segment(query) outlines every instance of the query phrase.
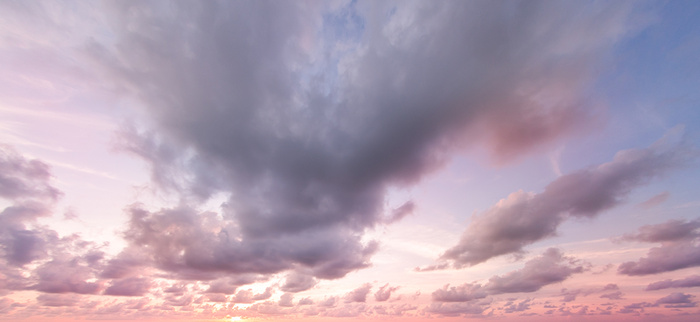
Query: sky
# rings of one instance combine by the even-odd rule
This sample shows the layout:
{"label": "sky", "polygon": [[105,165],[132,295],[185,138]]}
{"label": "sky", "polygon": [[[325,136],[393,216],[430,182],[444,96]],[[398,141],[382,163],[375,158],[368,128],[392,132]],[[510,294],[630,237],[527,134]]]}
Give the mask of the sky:
{"label": "sky", "polygon": [[25,321],[240,321],[697,321],[700,317],[700,11],[698,1],[16,1],[0,2],[0,320]]}

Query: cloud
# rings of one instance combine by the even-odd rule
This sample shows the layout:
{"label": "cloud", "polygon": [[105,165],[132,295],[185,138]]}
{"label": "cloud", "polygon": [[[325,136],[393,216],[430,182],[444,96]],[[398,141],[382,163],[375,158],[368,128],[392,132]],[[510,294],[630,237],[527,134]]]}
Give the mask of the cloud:
{"label": "cloud", "polygon": [[294,272],[287,275],[284,284],[279,288],[285,292],[291,292],[295,293],[307,290],[315,286],[318,282],[314,277],[310,275],[297,272]]}
{"label": "cloud", "polygon": [[675,292],[665,297],[659,299],[655,302],[655,306],[662,305],[667,308],[676,308],[689,307],[693,307],[697,306],[697,303],[690,300],[696,296],[693,295]]}
{"label": "cloud", "polygon": [[104,293],[105,295],[124,296],[143,296],[148,292],[152,285],[151,281],[147,278],[132,277],[113,281],[111,285],[106,289]]}
{"label": "cloud", "polygon": [[385,284],[384,286],[380,287],[374,295],[376,301],[381,302],[387,301],[390,297],[392,292],[393,292],[399,289],[399,287],[390,287],[389,284]]}
{"label": "cloud", "polygon": [[[501,275],[496,275],[490,278],[488,282],[483,285],[475,283],[468,283],[458,286],[451,287],[446,285],[432,293],[432,301],[447,303],[455,302],[466,303],[485,298],[489,295],[494,295],[510,293],[527,293],[537,291],[543,287],[552,284],[562,282],[575,273],[580,273],[587,269],[586,265],[571,257],[564,256],[558,249],[549,248],[541,255],[526,262],[523,268]],[[432,306],[439,311],[445,310],[450,313],[450,308],[458,309],[461,307],[443,306]],[[576,291],[574,297],[581,291]],[[468,307],[474,309],[473,305]]]}
{"label": "cloud", "polygon": [[292,307],[294,306],[293,301],[293,294],[289,293],[284,293],[280,298],[278,305],[284,307]]}
{"label": "cloud", "polygon": [[523,312],[528,310],[531,308],[532,302],[531,304],[532,299],[527,299],[518,303],[514,303],[510,302],[510,304],[506,304],[506,307],[504,307],[504,312],[509,313],[519,312]]}
{"label": "cloud", "polygon": [[679,220],[669,220],[668,222],[660,224],[643,226],[639,228],[639,232],[635,234],[629,234],[622,236],[623,240],[648,242],[651,243],[658,243],[671,242],[696,238],[700,236],[700,219],[690,220],[691,221]]}
{"label": "cloud", "polygon": [[495,294],[519,292],[534,292],[547,285],[562,282],[574,273],[582,273],[587,267],[579,261],[565,256],[557,248],[549,248],[540,256],[528,261],[522,269],[510,272],[502,276],[495,276],[491,278],[485,287],[490,293]]}
{"label": "cloud", "polygon": [[645,290],[650,291],[671,288],[699,287],[700,287],[700,275],[693,275],[683,279],[675,280],[669,279],[657,282],[651,283],[647,286]]}
{"label": "cloud", "polygon": [[273,289],[271,287],[267,287],[263,293],[254,294],[251,289],[245,290],[241,290],[236,293],[232,300],[235,303],[245,303],[243,304],[251,303],[268,299],[272,296]]}
{"label": "cloud", "polygon": [[37,296],[37,302],[42,306],[59,307],[68,306],[66,307],[78,306],[80,299],[77,295],[71,294],[41,294]]}
{"label": "cloud", "polygon": [[63,194],[58,189],[53,187],[50,183],[51,175],[48,165],[40,160],[33,159],[29,160],[22,156],[9,146],[0,144],[0,198],[4,198],[10,200],[19,201],[28,199],[33,200],[48,200],[55,201]]}
{"label": "cloud", "polygon": [[[351,271],[367,267],[369,258],[377,249],[377,245],[374,241],[364,245],[361,241],[361,235],[348,232],[347,228],[340,226],[334,229],[314,230],[271,238],[248,238],[242,239],[240,230],[234,221],[221,219],[214,213],[200,213],[188,207],[165,209],[155,212],[147,211],[137,204],[129,209],[131,218],[124,237],[131,244],[122,254],[132,254],[141,261],[136,261],[132,266],[153,266],[170,273],[175,277],[187,279],[210,280],[232,274],[272,274],[299,267],[306,267],[313,276],[330,279],[341,277]],[[300,290],[310,285],[301,284],[297,287],[287,286],[284,291],[295,289]],[[345,240],[338,240],[337,235],[345,235]]]}
{"label": "cloud", "polygon": [[670,193],[666,191],[652,197],[638,205],[639,206],[643,208],[648,209],[652,208],[666,201],[668,198],[670,194]]}
{"label": "cloud", "polygon": [[344,298],[346,303],[350,303],[357,302],[363,303],[366,302],[367,295],[369,294],[372,287],[372,285],[368,283],[366,283],[361,286],[346,294]]}
{"label": "cloud", "polygon": [[685,268],[700,266],[700,246],[697,242],[700,235],[700,220],[696,219],[691,221],[675,220],[671,220],[665,223],[654,225],[642,226],[637,234],[625,235],[621,238],[624,240],[648,242],[661,243],[662,246],[651,248],[645,257],[641,258],[636,262],[625,262],[618,267],[618,273],[628,275],[646,275],[678,270]]}
{"label": "cloud", "polygon": [[458,286],[452,286],[446,285],[441,289],[436,290],[432,294],[433,301],[442,302],[466,302],[478,299],[485,298],[488,294],[485,288],[478,284],[465,284]]}
{"label": "cloud", "polygon": [[[147,231],[135,220],[129,228],[157,247],[163,254],[148,254],[155,266],[184,278],[203,279],[244,272],[268,274],[305,269],[315,278],[334,279],[367,266],[377,246],[360,242],[365,230],[397,220],[409,213],[412,203],[385,219],[385,198],[388,187],[411,185],[445,164],[457,149],[479,146],[487,148],[496,163],[507,162],[571,134],[591,123],[598,105],[588,93],[597,69],[616,42],[632,30],[628,20],[632,8],[628,4],[584,5],[573,3],[545,6],[530,4],[435,2],[392,8],[380,3],[349,4],[336,8],[319,5],[247,3],[199,3],[159,10],[157,3],[114,3],[105,14],[111,18],[109,42],[94,36],[83,53],[108,86],[136,99],[146,118],[123,130],[120,146],[150,163],[154,184],[181,197],[183,208],[159,211],[143,219],[153,225],[188,225],[189,233],[207,235],[206,251],[195,255],[170,237]],[[230,237],[226,243],[218,239],[222,229],[197,229],[207,214],[192,214],[187,221],[177,222],[175,213],[205,201],[218,192],[229,196],[220,225]],[[313,39],[318,30],[338,30],[329,18],[343,14],[356,17],[355,29],[341,31],[345,50],[338,51],[338,39]],[[273,250],[258,258],[248,257],[259,247]],[[183,259],[162,244],[189,254]],[[409,26],[427,26],[420,34]],[[596,37],[583,36],[594,29]]]}
{"label": "cloud", "polygon": [[451,262],[456,268],[475,265],[493,257],[505,254],[523,252],[523,247],[556,234],[559,224],[572,217],[592,217],[620,203],[629,194],[632,189],[647,182],[651,179],[687,162],[692,154],[682,145],[670,141],[681,129],[677,128],[648,148],[619,151],[615,156],[613,161],[559,177],[548,185],[542,193],[528,193],[520,191],[511,194],[486,211],[474,217],[460,239],[459,243],[446,251],[439,259]]}

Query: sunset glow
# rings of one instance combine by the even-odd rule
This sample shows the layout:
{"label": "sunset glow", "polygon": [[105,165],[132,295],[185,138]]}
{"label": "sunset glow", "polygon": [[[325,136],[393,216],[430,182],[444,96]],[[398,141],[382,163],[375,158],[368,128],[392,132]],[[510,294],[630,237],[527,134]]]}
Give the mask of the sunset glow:
{"label": "sunset glow", "polygon": [[0,6],[0,320],[15,321],[403,321],[700,321],[700,1],[179,1],[4,1]]}

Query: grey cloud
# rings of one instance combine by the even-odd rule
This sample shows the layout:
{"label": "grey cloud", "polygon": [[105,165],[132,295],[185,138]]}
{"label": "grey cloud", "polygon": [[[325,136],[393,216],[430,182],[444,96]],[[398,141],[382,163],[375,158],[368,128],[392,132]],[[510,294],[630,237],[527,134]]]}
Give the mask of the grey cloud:
{"label": "grey cloud", "polygon": [[655,305],[664,305],[664,307],[670,308],[693,307],[697,306],[697,303],[691,300],[696,296],[689,294],[675,292],[665,297],[661,298],[655,302]]}
{"label": "grey cloud", "polygon": [[661,246],[650,249],[646,256],[635,262],[625,262],[618,267],[618,273],[628,275],[646,275],[678,270],[681,269],[700,266],[700,247],[697,243],[700,233],[700,220],[696,219],[691,221],[677,220],[671,220],[665,223],[654,225],[642,226],[637,234],[626,235],[621,238],[626,240],[661,243]]}
{"label": "grey cloud", "polygon": [[77,306],[79,303],[80,299],[77,295],[73,294],[39,294],[36,299],[41,306],[60,307],[66,306],[68,307]]}
{"label": "grey cloud", "polygon": [[606,298],[612,300],[622,299],[622,298],[624,294],[620,291],[616,291],[616,292],[607,293],[600,296],[600,298]]}
{"label": "grey cloud", "polygon": [[390,297],[392,293],[392,292],[396,291],[400,287],[390,287],[389,284],[385,284],[384,286],[380,287],[374,295],[375,299],[376,300],[380,302],[387,301]]}
{"label": "grey cloud", "polygon": [[322,301],[318,302],[318,306],[323,307],[335,307],[338,302],[338,297],[336,296],[333,296],[325,298]]}
{"label": "grey cloud", "polygon": [[528,261],[522,269],[511,272],[501,276],[495,276],[489,279],[485,287],[490,293],[495,294],[519,292],[534,292],[547,285],[563,281],[573,274],[582,272],[586,269],[584,264],[579,261],[569,257],[564,256],[558,249],[550,248],[540,256]]}
{"label": "grey cloud", "polygon": [[[425,2],[414,7],[377,3],[348,4],[344,9],[357,16],[359,28],[338,32],[347,36],[348,52],[338,52],[334,43],[303,41],[320,29],[343,29],[321,18],[339,13],[323,5],[308,6],[297,3],[237,2],[172,3],[166,11],[151,3],[115,3],[107,13],[114,38],[108,43],[91,40],[85,53],[110,86],[139,99],[149,119],[123,132],[122,148],[146,159],[151,165],[154,183],[181,194],[186,203],[202,202],[219,191],[229,194],[222,225],[230,239],[195,228],[206,221],[187,218],[178,223],[174,211],[144,218],[150,224],[188,225],[189,234],[201,234],[197,252],[172,237],[145,231],[143,225],[132,221],[130,242],[138,248],[147,243],[164,252],[147,255],[155,266],[182,278],[205,279],[244,272],[270,274],[304,268],[320,279],[340,278],[352,270],[366,267],[376,246],[359,243],[366,229],[401,218],[408,211],[400,211],[387,221],[382,215],[387,187],[412,184],[445,163],[455,149],[478,145],[490,148],[493,158],[503,163],[576,131],[590,120],[594,103],[586,93],[599,66],[616,41],[631,31],[628,24],[631,7],[622,3],[583,5],[574,2],[548,5],[531,1],[515,3],[481,2]],[[534,241],[552,233],[552,228],[527,238]],[[495,253],[520,249],[521,244],[501,247]],[[583,30],[596,32],[597,37],[581,37]],[[419,34],[409,26],[427,26]],[[184,250],[187,255],[181,258],[173,249]],[[589,211],[574,204],[567,209]]]}
{"label": "grey cloud", "polygon": [[504,307],[504,312],[509,313],[519,312],[523,312],[529,310],[532,304],[531,299],[528,299],[521,301],[522,302],[506,304],[506,307]]}
{"label": "grey cloud", "polygon": [[485,288],[478,284],[464,284],[460,286],[452,286],[446,285],[441,289],[439,289],[432,293],[432,300],[439,302],[466,302],[478,299],[485,298],[488,294]]}
{"label": "grey cloud", "polygon": [[345,303],[360,302],[362,303],[366,302],[367,295],[369,294],[372,287],[372,285],[368,283],[366,283],[361,286],[345,295]]}
{"label": "grey cloud", "polygon": [[35,199],[55,201],[61,196],[61,192],[50,184],[51,173],[48,165],[41,161],[35,159],[29,160],[20,155],[10,147],[5,145],[0,145],[0,197],[10,200]]}
{"label": "grey cloud", "polygon": [[632,189],[673,168],[683,165],[692,157],[692,153],[684,146],[671,141],[680,129],[677,128],[648,148],[621,151],[616,154],[613,161],[591,168],[578,171],[558,178],[545,187],[542,193],[527,193],[520,191],[511,194],[489,209],[473,218],[457,245],[447,250],[439,259],[452,262],[455,267],[471,266],[485,261],[493,257],[505,254],[522,252],[525,246],[556,234],[559,224],[572,217],[592,217],[618,204],[629,194]]}
{"label": "grey cloud", "polygon": [[388,223],[393,223],[399,221],[410,214],[413,213],[416,207],[414,202],[413,201],[409,201],[396,208],[392,211],[390,216],[385,220]]}
{"label": "grey cloud", "polygon": [[646,257],[641,258],[636,262],[625,262],[618,267],[618,273],[628,275],[646,275],[678,270],[681,269],[700,266],[700,247],[689,243],[680,243],[660,246],[650,249]]}
{"label": "grey cloud", "polygon": [[216,293],[231,294],[235,293],[236,289],[240,286],[253,283],[258,280],[255,275],[246,275],[245,274],[232,277],[223,277],[213,281],[209,283],[209,287],[206,291],[206,293]]}
{"label": "grey cloud", "polygon": [[294,306],[293,301],[293,294],[289,293],[284,293],[280,298],[278,305],[284,307],[292,307]]}
{"label": "grey cloud", "polygon": [[135,277],[127,278],[113,281],[111,285],[106,289],[104,293],[105,295],[122,296],[142,296],[146,294],[150,289],[152,284],[151,280],[147,278]]}
{"label": "grey cloud", "polygon": [[[188,279],[209,280],[232,274],[270,274],[305,266],[315,276],[328,279],[341,277],[353,270],[367,267],[369,258],[377,249],[375,241],[363,246],[360,234],[349,233],[345,227],[339,226],[334,229],[312,230],[298,234],[284,235],[277,238],[240,238],[240,231],[233,221],[222,219],[214,213],[198,213],[190,208],[184,207],[153,212],[135,206],[130,209],[131,219],[124,238],[132,245],[125,251],[136,253],[141,260],[133,265],[150,265],[174,274],[174,277]],[[339,235],[345,236],[343,240],[337,239]]]}
{"label": "grey cloud", "polygon": [[81,263],[72,257],[69,261],[57,259],[54,259],[42,265],[34,271],[40,281],[32,288],[40,292],[53,293],[67,293],[96,294],[103,289],[100,282],[89,282],[87,281],[95,277],[95,270],[89,267],[88,263]]}
{"label": "grey cloud", "polygon": [[[434,302],[460,302],[465,303],[484,298],[489,295],[506,294],[504,293],[535,292],[547,285],[562,282],[575,273],[580,273],[587,269],[585,264],[571,257],[564,256],[558,249],[549,248],[541,255],[526,262],[523,268],[498,276],[492,276],[486,284],[469,283],[454,287],[447,285],[431,294]],[[580,292],[576,291],[574,296]]]}
{"label": "grey cloud", "polygon": [[296,272],[292,272],[286,276],[285,283],[279,288],[285,292],[291,292],[295,293],[307,290],[315,286],[319,282],[312,276],[307,274]]}
{"label": "grey cloud", "polygon": [[303,298],[296,304],[300,306],[307,305],[312,305],[314,303],[311,299],[307,297],[308,298]]}
{"label": "grey cloud", "polygon": [[273,290],[271,287],[267,287],[264,292],[255,294],[251,289],[238,291],[232,299],[233,302],[238,303],[252,303],[258,301],[269,299],[272,295]]}
{"label": "grey cloud", "polygon": [[700,275],[693,275],[682,279],[674,280],[669,279],[657,282],[651,283],[646,287],[646,290],[649,291],[671,288],[700,287]]}
{"label": "grey cloud", "polygon": [[640,227],[638,233],[625,235],[622,237],[624,240],[639,241],[654,243],[672,242],[673,241],[696,238],[700,236],[700,219],[690,220],[691,221],[679,220],[670,220],[665,223],[653,225],[648,225]]}

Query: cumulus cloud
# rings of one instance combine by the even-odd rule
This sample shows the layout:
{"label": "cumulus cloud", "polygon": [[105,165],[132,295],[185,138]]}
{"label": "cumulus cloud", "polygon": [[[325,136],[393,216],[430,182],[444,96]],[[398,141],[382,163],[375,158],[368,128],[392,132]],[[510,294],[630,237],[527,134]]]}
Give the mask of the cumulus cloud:
{"label": "cumulus cloud", "polygon": [[111,285],[106,289],[104,293],[105,295],[124,296],[142,296],[146,294],[151,287],[152,283],[148,278],[132,277],[119,280],[113,281]]}
{"label": "cumulus cloud", "polygon": [[287,275],[283,285],[279,288],[285,292],[292,292],[294,293],[304,291],[309,289],[316,285],[318,282],[314,277],[310,275],[297,272],[294,272]]}
{"label": "cumulus cloud", "polygon": [[[220,225],[230,238],[224,243],[220,229],[207,230],[207,251],[195,254],[184,248],[188,259],[157,245],[163,254],[148,254],[156,267],[193,279],[214,278],[213,274],[252,272],[267,274],[304,268],[315,278],[333,279],[367,266],[376,246],[359,242],[366,229],[398,220],[413,209],[412,202],[384,217],[386,188],[414,183],[447,162],[454,150],[469,146],[487,146],[496,162],[506,162],[574,132],[589,121],[597,105],[587,94],[595,69],[615,42],[631,30],[627,20],[631,8],[626,4],[606,4],[604,11],[594,5],[563,4],[430,2],[411,6],[395,6],[389,3],[350,3],[337,8],[286,3],[212,3],[174,4],[161,11],[156,3],[116,3],[108,9],[113,36],[108,43],[94,37],[85,51],[96,70],[122,93],[136,97],[148,119],[122,131],[122,148],[143,158],[151,165],[153,180],[163,189],[180,194],[186,203],[199,203],[220,192],[229,196]],[[191,234],[208,220],[175,221],[184,208],[167,210],[143,218],[150,224],[187,224]],[[144,231],[139,222],[131,221],[132,234],[151,235],[149,243],[183,248],[170,237]],[[312,39],[321,28],[341,35],[348,51],[338,51],[335,43]],[[341,26],[321,17],[342,15],[358,23]],[[255,258],[247,258],[257,246],[273,250]],[[580,37],[582,30],[595,30],[597,37]],[[143,251],[144,240],[128,239]],[[410,27],[416,25],[426,26],[420,34]],[[334,251],[342,243],[348,251]]]}
{"label": "cumulus cloud", "polygon": [[51,173],[47,164],[37,159],[28,159],[22,156],[9,146],[0,144],[0,198],[17,201],[27,199],[34,200],[38,199],[43,200],[56,200],[61,196],[61,192],[50,184]]}
{"label": "cumulus cloud", "polygon": [[700,219],[690,220],[691,221],[679,220],[671,220],[665,223],[654,225],[649,225],[641,227],[638,233],[622,236],[623,240],[659,243],[662,245],[650,249],[646,256],[635,262],[625,262],[618,267],[618,273],[628,275],[646,275],[678,270],[680,269],[700,266],[700,245],[698,245],[698,239],[700,236]]}
{"label": "cumulus cloud", "polygon": [[400,287],[390,287],[389,284],[385,284],[384,286],[380,287],[374,295],[376,301],[380,302],[387,301],[391,296],[392,292],[396,291]]}
{"label": "cumulus cloud", "polygon": [[[561,282],[565,280],[575,273],[580,273],[587,269],[587,265],[571,257],[564,256],[558,249],[550,248],[541,255],[526,262],[523,268],[501,275],[492,276],[488,282],[483,285],[476,283],[468,283],[458,286],[446,286],[431,293],[433,301],[439,303],[457,303],[464,304],[493,295],[511,293],[524,293],[535,292],[545,286]],[[439,305],[435,304],[429,308],[431,312],[451,315],[462,309],[469,311],[474,310],[478,306],[471,305],[467,306]],[[525,301],[517,306],[513,306],[513,309],[529,307],[529,302]],[[574,297],[581,291],[576,291]]]}
{"label": "cumulus cloud", "polygon": [[361,286],[346,294],[344,298],[346,303],[359,302],[363,303],[366,302],[367,295],[371,292],[372,285],[368,283],[366,283]]}
{"label": "cumulus cloud", "polygon": [[647,182],[651,179],[687,162],[691,155],[685,147],[672,140],[682,128],[676,128],[663,138],[647,148],[621,151],[616,154],[613,161],[559,177],[548,185],[542,193],[528,193],[520,191],[511,194],[486,211],[473,217],[457,245],[447,250],[439,259],[449,261],[457,268],[477,264],[499,255],[523,252],[523,247],[556,234],[559,224],[572,217],[592,217],[620,203],[629,194],[632,189]]}
{"label": "cumulus cloud", "polygon": [[280,298],[278,305],[284,307],[290,307],[294,306],[293,301],[293,294],[289,293],[284,293]]}
{"label": "cumulus cloud", "polygon": [[664,307],[671,308],[693,307],[697,306],[697,302],[693,302],[692,300],[695,296],[689,294],[675,292],[665,297],[658,299],[655,303],[655,305],[663,305]]}
{"label": "cumulus cloud", "polygon": [[446,285],[441,289],[436,290],[432,294],[432,300],[439,302],[466,302],[486,297],[488,294],[485,288],[478,284],[464,284],[459,286],[452,286]]}
{"label": "cumulus cloud", "polygon": [[679,288],[696,287],[700,287],[700,275],[693,275],[682,279],[674,280],[669,279],[657,282],[651,283],[646,287],[646,290],[649,291],[665,289],[670,288]]}

